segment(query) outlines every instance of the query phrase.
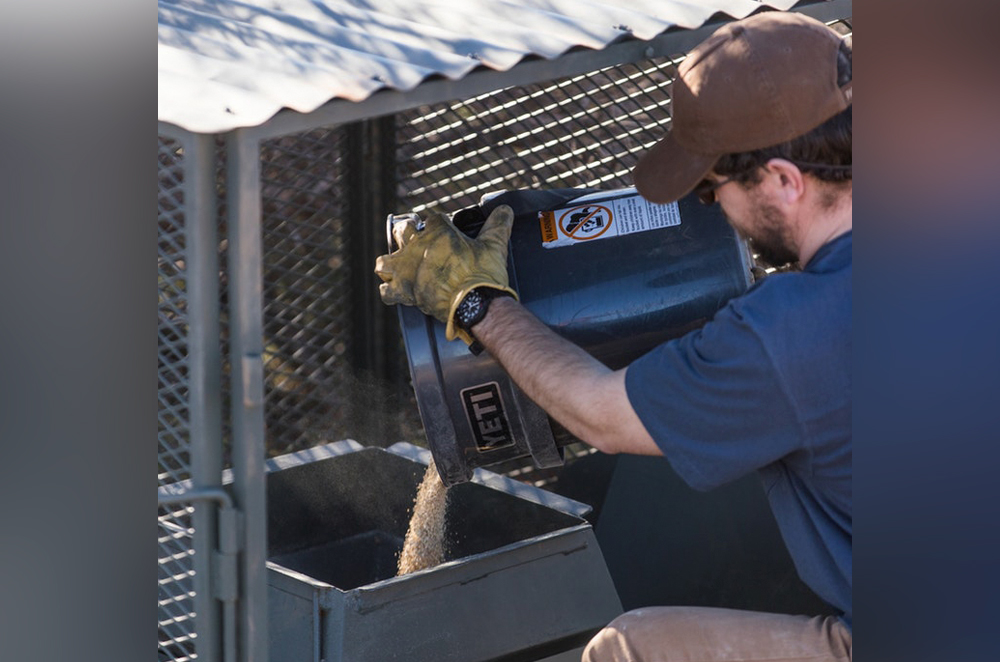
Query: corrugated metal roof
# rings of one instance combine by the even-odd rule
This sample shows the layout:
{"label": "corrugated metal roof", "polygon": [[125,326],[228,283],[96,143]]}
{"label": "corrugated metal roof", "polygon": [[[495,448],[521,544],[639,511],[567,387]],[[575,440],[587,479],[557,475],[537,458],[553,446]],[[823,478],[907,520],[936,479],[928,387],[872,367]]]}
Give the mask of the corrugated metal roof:
{"label": "corrugated metal roof", "polygon": [[600,49],[625,38],[651,39],[672,27],[699,28],[717,11],[739,19],[764,6],[788,10],[797,0],[686,0],[411,0],[158,0],[158,119],[198,133],[214,133],[262,124],[284,107],[307,113],[336,98],[359,102],[382,88],[409,91],[435,75],[457,81],[478,67],[504,71],[531,57],[554,59],[576,47]]}

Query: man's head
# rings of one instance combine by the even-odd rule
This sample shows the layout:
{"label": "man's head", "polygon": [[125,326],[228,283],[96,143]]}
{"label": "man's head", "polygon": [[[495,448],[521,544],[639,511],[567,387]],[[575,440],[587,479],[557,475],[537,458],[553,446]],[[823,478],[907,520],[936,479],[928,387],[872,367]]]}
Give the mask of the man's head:
{"label": "man's head", "polygon": [[[668,135],[642,157],[633,172],[636,188],[646,199],[661,203],[675,201],[695,188],[711,172],[728,175],[745,184],[754,177],[753,172],[772,158],[783,158],[803,165],[801,169],[826,182],[850,180],[851,102],[851,43],[816,20],[794,13],[768,12],[725,25],[692,51],[680,66],[673,87],[672,127]],[[810,134],[843,132],[846,126],[846,150],[814,148]]]}

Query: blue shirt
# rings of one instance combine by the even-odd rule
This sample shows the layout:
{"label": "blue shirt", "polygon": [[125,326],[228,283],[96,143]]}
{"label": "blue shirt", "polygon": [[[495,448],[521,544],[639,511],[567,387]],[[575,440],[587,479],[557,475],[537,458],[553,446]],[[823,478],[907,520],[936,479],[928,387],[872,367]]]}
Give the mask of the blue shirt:
{"label": "blue shirt", "polygon": [[760,474],[773,512],[800,577],[822,598],[843,612],[846,625],[851,626],[852,596],[852,487],[851,296],[852,239],[850,231],[822,247],[801,272],[770,275],[745,294],[730,301],[702,328],[658,347],[628,366],[626,389],[633,408],[676,472],[692,487],[706,491],[754,471]]}

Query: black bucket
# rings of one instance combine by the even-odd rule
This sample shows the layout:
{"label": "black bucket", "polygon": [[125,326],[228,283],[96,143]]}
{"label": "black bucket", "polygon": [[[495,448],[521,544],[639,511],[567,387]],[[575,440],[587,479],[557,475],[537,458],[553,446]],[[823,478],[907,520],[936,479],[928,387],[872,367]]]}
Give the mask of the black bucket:
{"label": "black bucket", "polygon": [[[652,205],[630,188],[602,192],[592,189],[505,192],[453,215],[455,226],[474,237],[491,210],[501,204],[511,205],[515,214],[508,256],[509,281],[528,310],[560,335],[577,344],[612,369],[621,368],[659,344],[701,326],[731,298],[744,292],[752,282],[750,253],[745,243],[731,228],[718,205],[704,206],[692,195],[669,205]],[[411,307],[398,306],[416,400],[430,448],[443,481],[448,485],[468,481],[476,468],[530,455],[539,468],[562,464],[562,447],[576,440],[524,394],[486,352],[476,356],[459,340],[447,342],[442,324]],[[394,216],[387,222],[390,247]]]}

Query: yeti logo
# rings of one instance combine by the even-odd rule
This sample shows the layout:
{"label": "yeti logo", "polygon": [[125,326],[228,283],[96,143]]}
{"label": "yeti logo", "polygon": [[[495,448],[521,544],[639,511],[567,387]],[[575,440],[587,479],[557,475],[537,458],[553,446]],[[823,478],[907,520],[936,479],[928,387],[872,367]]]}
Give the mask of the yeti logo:
{"label": "yeti logo", "polygon": [[494,381],[462,390],[461,397],[477,447],[481,452],[509,446],[514,443],[504,410],[498,384]]}

